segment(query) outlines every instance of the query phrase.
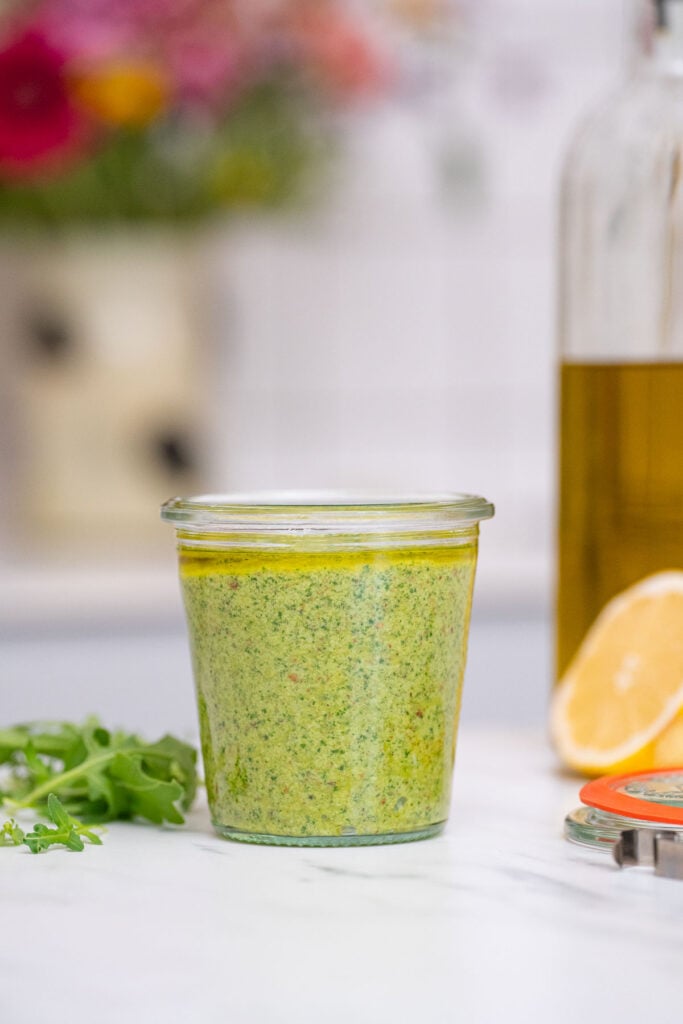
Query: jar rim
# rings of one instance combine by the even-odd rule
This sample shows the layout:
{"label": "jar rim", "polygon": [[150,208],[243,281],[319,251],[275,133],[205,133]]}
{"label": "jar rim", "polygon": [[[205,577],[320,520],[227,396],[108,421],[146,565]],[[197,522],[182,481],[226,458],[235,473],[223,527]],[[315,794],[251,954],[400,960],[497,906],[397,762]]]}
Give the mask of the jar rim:
{"label": "jar rim", "polygon": [[410,529],[427,532],[461,528],[474,525],[494,515],[494,506],[484,498],[471,494],[444,492],[412,492],[391,493],[368,490],[292,491],[287,490],[208,494],[170,499],[161,506],[161,518],[183,530],[204,530],[236,532],[323,533],[403,532]]}

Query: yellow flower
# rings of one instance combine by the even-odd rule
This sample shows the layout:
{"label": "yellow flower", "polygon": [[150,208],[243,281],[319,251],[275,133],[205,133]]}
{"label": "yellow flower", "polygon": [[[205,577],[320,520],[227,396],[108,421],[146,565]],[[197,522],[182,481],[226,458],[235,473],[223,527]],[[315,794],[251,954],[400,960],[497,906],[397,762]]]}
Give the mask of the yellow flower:
{"label": "yellow flower", "polygon": [[101,120],[120,126],[142,127],[157,117],[166,104],[168,97],[168,84],[162,73],[153,65],[141,62],[118,62],[96,72],[77,78],[73,87],[79,101]]}

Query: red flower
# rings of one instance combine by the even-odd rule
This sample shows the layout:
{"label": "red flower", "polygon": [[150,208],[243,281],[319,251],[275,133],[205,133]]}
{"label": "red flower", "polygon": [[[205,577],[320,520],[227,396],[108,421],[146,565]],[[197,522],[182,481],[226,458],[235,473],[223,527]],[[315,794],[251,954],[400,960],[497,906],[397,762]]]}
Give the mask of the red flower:
{"label": "red flower", "polygon": [[0,167],[7,172],[22,176],[43,169],[49,164],[64,158],[75,146],[82,136],[82,119],[70,98],[64,73],[65,57],[37,32],[29,31],[13,41],[0,52]]}

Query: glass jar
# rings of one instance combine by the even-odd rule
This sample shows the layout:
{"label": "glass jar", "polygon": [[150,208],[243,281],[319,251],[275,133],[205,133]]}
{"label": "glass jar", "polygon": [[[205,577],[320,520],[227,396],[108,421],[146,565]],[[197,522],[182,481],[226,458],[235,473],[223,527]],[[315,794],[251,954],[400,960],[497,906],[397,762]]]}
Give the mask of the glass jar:
{"label": "glass jar", "polygon": [[591,624],[609,599],[641,578],[661,570],[683,568],[683,2],[679,0],[640,0],[633,4],[634,70],[625,85],[586,120],[575,138],[566,163],[562,190],[560,280],[561,413],[559,505],[559,562],[557,588],[556,675],[562,676]]}
{"label": "glass jar", "polygon": [[181,580],[193,660],[208,799],[214,825],[220,835],[243,841],[284,845],[335,846],[411,841],[436,834],[447,819],[477,551],[478,523],[493,515],[493,507],[481,498],[459,494],[392,498],[342,494],[264,494],[173,499],[162,507],[162,517],[176,526]]}

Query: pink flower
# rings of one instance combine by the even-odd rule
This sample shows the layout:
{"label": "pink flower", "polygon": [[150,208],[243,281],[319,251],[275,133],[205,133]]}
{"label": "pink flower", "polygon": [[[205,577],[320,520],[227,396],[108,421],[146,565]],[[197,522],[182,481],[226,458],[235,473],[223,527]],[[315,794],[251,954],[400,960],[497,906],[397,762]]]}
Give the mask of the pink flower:
{"label": "pink flower", "polygon": [[83,135],[83,121],[69,94],[64,73],[64,56],[35,31],[26,31],[0,51],[0,169],[20,175],[41,170],[47,165],[63,159],[75,148]]}
{"label": "pink flower", "polygon": [[102,62],[135,59],[152,61],[165,68],[175,96],[180,103],[207,102],[211,104],[231,96],[243,74],[243,49],[235,16],[233,0],[44,0],[38,12],[43,33],[78,66],[88,68]]}
{"label": "pink flower", "polygon": [[228,37],[217,40],[189,37],[184,35],[166,45],[165,56],[172,78],[175,82],[177,95],[181,102],[211,102],[216,99],[223,99],[238,87],[243,73],[242,56],[238,46]]}
{"label": "pink flower", "polygon": [[192,0],[185,0],[184,11],[176,10],[176,20],[168,24],[165,31],[157,35],[159,54],[176,84],[176,94],[180,103],[202,103],[214,106],[229,100],[244,82],[248,69],[249,56],[242,29],[236,22],[232,5],[222,0],[219,4],[209,0],[200,0],[196,9],[192,9]]}
{"label": "pink flower", "polygon": [[43,0],[38,12],[42,32],[74,60],[89,62],[129,56],[148,56],[163,40],[170,30],[197,0]]}
{"label": "pink flower", "polygon": [[331,93],[339,97],[375,92],[385,84],[389,76],[389,69],[386,61],[374,47],[360,25],[343,13],[342,7],[319,2],[292,4],[286,24],[304,67],[308,67],[314,78]]}

